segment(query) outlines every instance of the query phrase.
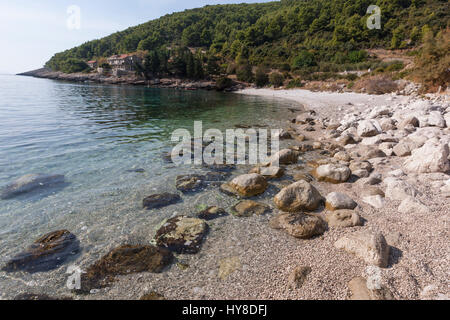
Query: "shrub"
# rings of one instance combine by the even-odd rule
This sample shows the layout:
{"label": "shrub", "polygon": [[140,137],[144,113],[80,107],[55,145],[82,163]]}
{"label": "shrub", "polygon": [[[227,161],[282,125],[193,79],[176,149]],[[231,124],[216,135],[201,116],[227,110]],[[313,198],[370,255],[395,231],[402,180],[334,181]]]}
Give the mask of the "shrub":
{"label": "shrub", "polygon": [[292,69],[299,69],[299,68],[315,66],[316,64],[315,59],[313,54],[305,50],[303,52],[302,50],[298,56],[294,58],[292,65]]}
{"label": "shrub", "polygon": [[283,86],[285,78],[284,78],[283,74],[276,72],[274,72],[270,74],[269,79],[270,83],[275,87],[278,87]]}
{"label": "shrub", "polygon": [[233,83],[232,79],[231,79],[227,77],[219,77],[216,81],[216,88],[218,91],[222,91],[231,87],[232,87]]}
{"label": "shrub", "polygon": [[255,74],[255,84],[259,87],[263,87],[268,84],[269,80],[269,78],[267,74],[265,69],[262,67],[258,67]]}
{"label": "shrub", "polygon": [[242,64],[238,66],[236,72],[237,78],[239,81],[248,82],[253,82],[254,75],[253,74],[251,64],[250,66],[247,62],[246,64]]}

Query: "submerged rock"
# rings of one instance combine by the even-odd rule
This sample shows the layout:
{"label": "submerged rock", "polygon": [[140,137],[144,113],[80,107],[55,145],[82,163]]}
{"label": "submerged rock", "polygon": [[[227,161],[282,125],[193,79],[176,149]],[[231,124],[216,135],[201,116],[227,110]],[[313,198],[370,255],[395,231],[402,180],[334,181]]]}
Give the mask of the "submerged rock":
{"label": "submerged rock", "polygon": [[309,183],[303,180],[301,180],[282,189],[274,198],[274,202],[280,210],[287,212],[297,212],[302,210],[313,211],[318,208],[323,199],[319,192],[316,188]]}
{"label": "submerged rock", "polygon": [[288,280],[288,288],[293,289],[300,289],[303,285],[306,280],[308,275],[310,274],[312,270],[310,267],[304,266],[297,266],[290,274]]}
{"label": "submerged rock", "polygon": [[169,250],[150,245],[146,246],[138,245],[123,245],[112,250],[88,268],[81,276],[81,289],[75,291],[79,293],[88,293],[93,289],[97,289],[105,287],[115,280],[115,276],[120,275],[125,275],[133,273],[148,272],[159,273],[173,261],[173,255]]}
{"label": "submerged rock", "polygon": [[208,220],[207,221],[215,219],[222,216],[226,216],[227,214],[227,212],[222,208],[221,208],[214,206],[212,206],[198,213],[197,217],[204,220]]}
{"label": "submerged rock", "polygon": [[80,251],[79,242],[75,235],[66,230],[59,230],[42,236],[34,242],[31,246],[21,253],[9,260],[2,270],[8,272],[25,271],[30,273],[50,271],[59,267],[71,256],[75,255]]}
{"label": "submerged rock", "polygon": [[262,215],[267,212],[271,209],[268,205],[250,200],[244,200],[246,201],[242,201],[235,205],[232,209],[235,213],[236,216],[241,217],[248,217],[254,215]]}
{"label": "submerged rock", "polygon": [[272,164],[276,166],[280,165],[284,165],[295,164],[298,162],[298,158],[299,154],[295,151],[290,149],[283,149],[278,152],[271,157],[270,162]]}
{"label": "submerged rock", "polygon": [[279,167],[270,166],[268,167],[258,167],[254,168],[249,172],[252,173],[256,173],[262,175],[264,178],[269,179],[276,179],[282,177],[284,173],[284,169]]}
{"label": "submerged rock", "polygon": [[230,275],[241,268],[242,267],[241,263],[240,258],[236,256],[236,257],[227,258],[220,261],[219,265],[219,269],[218,276],[220,279],[224,280]]}
{"label": "submerged rock", "polygon": [[326,223],[319,217],[302,213],[283,213],[271,219],[270,225],[272,228],[284,230],[290,235],[296,238],[303,239],[309,239],[315,236],[321,235],[325,232],[326,228]]}
{"label": "submerged rock", "polygon": [[185,253],[190,254],[194,254],[199,252],[201,247],[202,242],[208,230],[208,225],[201,219],[182,216],[178,216],[168,220],[157,232],[155,236],[155,239],[158,246],[167,248],[172,251],[181,254]]}
{"label": "submerged rock", "polygon": [[9,199],[19,195],[39,189],[45,188],[57,184],[64,183],[64,175],[58,175],[36,174],[29,174],[21,177],[5,187],[2,191],[0,195],[0,199]]}
{"label": "submerged rock", "polygon": [[156,194],[149,196],[143,200],[143,207],[147,209],[152,209],[159,208],[171,205],[177,203],[181,201],[181,197],[177,194],[164,193],[162,194]]}
{"label": "submerged rock", "polygon": [[177,190],[184,192],[192,192],[196,191],[201,190],[204,185],[203,183],[204,177],[194,174],[190,174],[192,175],[186,175],[178,176],[176,179],[176,186]]}

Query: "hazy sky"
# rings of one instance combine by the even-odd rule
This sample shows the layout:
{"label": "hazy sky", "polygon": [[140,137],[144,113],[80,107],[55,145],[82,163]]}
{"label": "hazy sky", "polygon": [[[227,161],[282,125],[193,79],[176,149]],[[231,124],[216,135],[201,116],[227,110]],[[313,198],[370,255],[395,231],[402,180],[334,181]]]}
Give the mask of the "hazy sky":
{"label": "hazy sky", "polygon": [[[17,73],[40,68],[53,54],[78,45],[90,40],[96,39],[127,28],[159,17],[166,14],[187,9],[216,4],[251,2],[266,2],[270,0],[68,0],[25,0],[0,0],[0,33],[2,45],[0,51],[0,73]],[[70,29],[67,25],[69,19],[71,15],[67,9],[74,5],[80,8],[80,29]]]}

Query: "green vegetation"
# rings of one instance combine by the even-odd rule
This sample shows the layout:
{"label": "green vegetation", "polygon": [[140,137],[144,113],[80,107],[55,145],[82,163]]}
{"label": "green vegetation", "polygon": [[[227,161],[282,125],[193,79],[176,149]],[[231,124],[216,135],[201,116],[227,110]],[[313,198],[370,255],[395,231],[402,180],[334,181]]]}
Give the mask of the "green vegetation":
{"label": "green vegetation", "polygon": [[[373,67],[377,62],[365,50],[373,48],[398,49],[419,47],[427,34],[435,34],[448,27],[449,18],[448,1],[444,0],[281,0],[282,1],[257,4],[217,5],[171,14],[148,22],[54,55],[45,65],[51,69],[69,72],[82,69],[81,61],[103,58],[116,54],[146,51],[146,57],[141,71],[146,77],[169,75],[195,79],[217,77],[235,74],[240,81],[279,84],[280,80],[274,83],[261,72],[253,74],[253,70],[277,70],[281,72],[293,72],[292,85],[300,85],[298,78],[318,72],[333,73],[349,70],[362,70]],[[370,30],[366,27],[367,9],[373,3],[381,8],[383,28]]]}

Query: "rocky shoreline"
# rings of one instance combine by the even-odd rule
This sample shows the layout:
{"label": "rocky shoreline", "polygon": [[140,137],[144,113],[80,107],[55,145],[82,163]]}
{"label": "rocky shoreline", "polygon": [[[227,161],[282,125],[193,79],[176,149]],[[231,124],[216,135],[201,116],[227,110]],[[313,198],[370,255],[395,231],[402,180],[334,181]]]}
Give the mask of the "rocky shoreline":
{"label": "rocky shoreline", "polygon": [[[217,88],[215,81],[201,80],[195,81],[186,79],[172,78],[165,78],[150,80],[146,80],[142,77],[134,75],[124,75],[119,77],[110,75],[104,75],[97,73],[79,73],[67,74],[62,72],[54,71],[44,68],[18,74],[21,76],[27,76],[39,78],[65,81],[89,83],[87,82],[117,85],[124,85],[145,86],[157,88],[167,88],[187,90],[216,90]],[[245,88],[244,84],[240,83],[235,83],[231,88],[227,88],[226,91],[235,91]]]}
{"label": "rocky shoreline", "polygon": [[[206,188],[218,188],[228,197],[237,199],[232,207],[208,207],[196,212],[183,212],[163,222],[153,235],[151,242],[136,245],[126,244],[113,249],[87,268],[81,295],[72,296],[81,299],[135,299],[148,297],[177,299],[448,299],[449,237],[448,229],[450,186],[450,104],[447,95],[425,98],[391,95],[376,98],[366,95],[345,96],[359,102],[343,104],[339,94],[334,94],[335,100],[317,107],[307,103],[309,109],[303,112],[293,110],[293,119],[288,119],[282,135],[287,147],[271,157],[271,163],[255,168],[247,167],[247,174],[234,174],[234,166],[217,166],[205,175],[187,175],[178,177],[175,183],[180,194],[153,194],[143,199],[142,206],[152,211],[182,201],[185,193],[204,192]],[[61,241],[59,236],[49,239],[47,234],[44,249],[40,253],[44,259],[51,254],[54,260],[55,246]],[[307,99],[310,93],[300,91],[298,100]],[[68,230],[55,235],[71,235]],[[309,154],[314,154],[314,160],[307,160]],[[36,297],[39,293],[33,292],[26,295]],[[315,94],[317,102],[321,94]],[[136,289],[136,283],[144,284]]]}

